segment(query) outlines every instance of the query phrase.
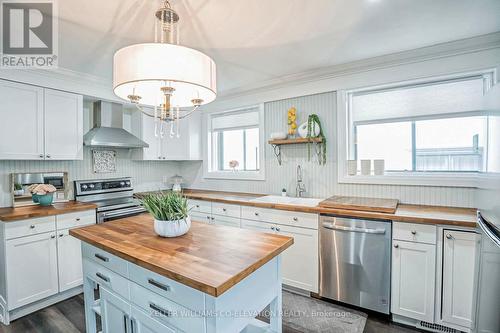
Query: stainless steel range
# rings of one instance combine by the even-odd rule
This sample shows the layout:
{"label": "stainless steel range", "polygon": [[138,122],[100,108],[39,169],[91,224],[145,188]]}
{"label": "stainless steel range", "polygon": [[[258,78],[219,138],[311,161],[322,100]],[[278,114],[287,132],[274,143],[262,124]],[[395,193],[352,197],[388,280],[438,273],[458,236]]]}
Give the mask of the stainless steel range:
{"label": "stainless steel range", "polygon": [[136,215],[146,211],[141,205],[139,201],[133,197],[133,189],[131,179],[128,177],[121,178],[94,180],[81,180],[75,181],[75,200],[85,202],[91,202],[97,205],[97,223],[101,223],[115,219]]}

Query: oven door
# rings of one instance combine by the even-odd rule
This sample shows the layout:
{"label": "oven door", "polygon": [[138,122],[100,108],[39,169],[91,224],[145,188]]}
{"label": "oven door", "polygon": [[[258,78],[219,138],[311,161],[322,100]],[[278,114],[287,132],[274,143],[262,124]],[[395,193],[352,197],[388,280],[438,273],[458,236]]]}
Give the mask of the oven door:
{"label": "oven door", "polygon": [[97,213],[97,223],[99,224],[110,221],[118,219],[137,215],[142,213],[146,211],[143,206],[138,206],[136,207],[131,207],[114,210],[106,211]]}

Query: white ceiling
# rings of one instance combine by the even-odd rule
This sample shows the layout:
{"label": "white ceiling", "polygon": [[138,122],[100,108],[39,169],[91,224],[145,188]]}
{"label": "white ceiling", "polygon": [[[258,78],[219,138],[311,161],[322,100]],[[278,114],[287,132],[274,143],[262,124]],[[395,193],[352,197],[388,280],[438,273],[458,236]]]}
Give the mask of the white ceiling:
{"label": "white ceiling", "polygon": [[[218,67],[218,91],[222,92],[253,85],[287,75],[372,57],[469,37],[500,31],[500,0],[260,0],[171,0],[173,7],[181,15],[181,43],[201,50],[213,57]],[[154,12],[161,3],[156,0],[59,0],[59,67],[103,77],[110,80],[112,73],[112,56],[117,49],[133,43],[153,41]]]}

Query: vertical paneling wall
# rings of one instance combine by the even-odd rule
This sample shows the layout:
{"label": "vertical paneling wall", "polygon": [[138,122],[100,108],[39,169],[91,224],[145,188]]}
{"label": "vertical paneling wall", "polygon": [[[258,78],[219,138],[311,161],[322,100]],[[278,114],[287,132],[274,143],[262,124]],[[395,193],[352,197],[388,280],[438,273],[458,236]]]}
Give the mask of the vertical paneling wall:
{"label": "vertical paneling wall", "polygon": [[182,162],[181,168],[182,174],[187,180],[189,185],[194,188],[276,194],[284,187],[293,195],[295,195],[296,168],[299,163],[302,167],[304,180],[307,191],[306,195],[314,197],[326,197],[336,194],[356,196],[367,196],[387,198],[398,198],[404,203],[471,207],[475,206],[474,198],[475,188],[461,188],[417,186],[347,184],[337,184],[336,123],[336,92],[318,94],[299,97],[265,103],[265,132],[266,142],[272,132],[281,131],[287,131],[286,116],[288,108],[295,106],[298,111],[298,124],[304,122],[309,114],[316,113],[320,117],[327,136],[327,165],[319,166],[314,156],[308,161],[308,151],[306,145],[291,145],[282,147],[283,163],[279,167],[270,145],[265,145],[265,157],[266,177],[265,181],[217,180],[203,178],[202,162]]}
{"label": "vertical paneling wall", "polygon": [[0,207],[10,206],[12,204],[10,194],[10,181],[9,177],[10,173],[31,172],[64,171],[68,172],[69,182],[70,180],[71,198],[73,195],[73,185],[71,182],[77,179],[93,179],[123,177],[128,176],[132,177],[133,184],[136,191],[153,190],[167,187],[163,182],[163,178],[172,176],[179,172],[178,163],[174,162],[138,161],[134,161],[130,159],[130,151],[123,149],[117,149],[117,172],[113,173],[97,174],[93,173],[91,151],[89,148],[84,148],[84,159],[81,161],[0,161]]}

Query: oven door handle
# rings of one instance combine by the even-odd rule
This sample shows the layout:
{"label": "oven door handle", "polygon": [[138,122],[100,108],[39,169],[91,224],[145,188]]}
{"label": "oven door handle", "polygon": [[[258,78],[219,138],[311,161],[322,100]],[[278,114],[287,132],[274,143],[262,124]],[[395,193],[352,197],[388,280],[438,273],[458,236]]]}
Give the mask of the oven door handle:
{"label": "oven door handle", "polygon": [[376,229],[366,228],[348,227],[336,225],[329,223],[323,222],[322,225],[324,228],[332,230],[342,231],[355,232],[373,234],[385,234],[387,230],[383,229]]}
{"label": "oven door handle", "polygon": [[126,210],[115,212],[104,212],[99,215],[103,218],[112,218],[122,216],[126,216],[132,214],[144,212],[146,211],[143,207],[139,207],[137,208]]}

